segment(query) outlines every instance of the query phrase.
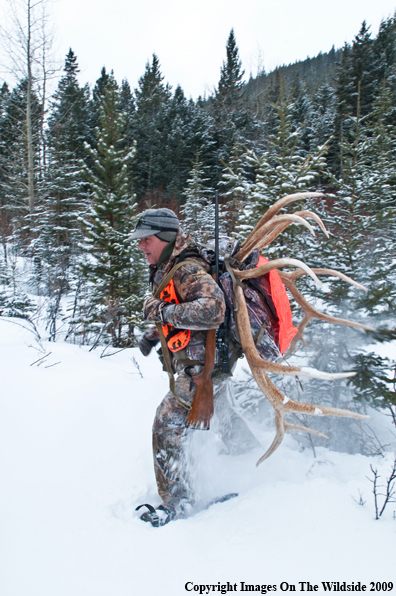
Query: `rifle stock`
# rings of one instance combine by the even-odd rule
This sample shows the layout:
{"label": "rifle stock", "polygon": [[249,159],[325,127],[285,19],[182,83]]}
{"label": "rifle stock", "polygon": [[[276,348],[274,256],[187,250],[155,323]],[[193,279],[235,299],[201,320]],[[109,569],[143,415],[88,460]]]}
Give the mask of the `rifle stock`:
{"label": "rifle stock", "polygon": [[[203,370],[198,375],[192,376],[192,381],[197,385],[197,390],[193,400],[193,404],[186,421],[186,426],[207,430],[210,428],[210,421],[214,411],[212,373],[214,369],[215,362],[216,340],[216,329],[207,331],[205,363]],[[216,189],[215,194],[215,273],[214,277],[217,283],[219,283],[219,211],[218,192]]]}
{"label": "rifle stock", "polygon": [[216,339],[216,330],[212,329],[207,332],[206,345],[205,364],[203,370],[198,374],[192,376],[192,380],[197,387],[196,393],[194,397],[192,406],[186,421],[186,426],[198,429],[207,430],[210,428],[210,421],[214,412],[213,389],[212,373],[214,369],[215,361]]}

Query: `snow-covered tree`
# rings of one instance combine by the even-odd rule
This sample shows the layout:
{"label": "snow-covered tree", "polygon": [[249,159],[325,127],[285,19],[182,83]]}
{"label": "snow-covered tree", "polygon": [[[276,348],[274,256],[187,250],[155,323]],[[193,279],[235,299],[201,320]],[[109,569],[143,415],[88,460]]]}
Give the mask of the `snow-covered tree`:
{"label": "snow-covered tree", "polygon": [[226,59],[221,67],[219,83],[216,92],[216,102],[222,107],[223,111],[233,112],[240,107],[243,91],[243,80],[244,70],[242,70],[242,63],[239,56],[239,50],[237,46],[234,30],[231,29],[226,46]]}
{"label": "snow-covered tree", "polygon": [[[326,219],[331,235],[330,240],[323,244],[323,255],[328,265],[339,270],[366,285],[370,285],[370,291],[359,301],[370,309],[392,310],[395,296],[393,273],[393,257],[396,238],[395,233],[395,177],[392,165],[395,159],[396,139],[394,127],[386,121],[392,117],[389,91],[384,87],[375,103],[375,108],[372,113],[365,117],[361,117],[359,108],[356,117],[350,117],[348,125],[349,132],[341,144],[341,177],[332,181],[337,191]],[[351,289],[336,283],[332,285],[334,299],[339,300],[353,294]],[[317,264],[315,254],[312,250],[312,261]]]}
{"label": "snow-covered tree", "polygon": [[[29,161],[26,119],[27,81],[22,79],[10,93],[4,89],[0,134],[1,156],[1,183],[0,194],[2,206],[3,223],[8,238],[13,235],[21,251],[25,251],[31,239],[31,228],[33,227],[34,217],[30,208],[41,195],[42,171],[40,164],[40,148],[39,144],[40,130],[41,107],[38,99],[32,90],[30,99],[31,105],[33,143],[30,147],[33,151],[33,170],[30,169]],[[32,171],[33,175],[34,201],[31,194]]]}
{"label": "snow-covered tree", "polygon": [[[275,134],[270,135],[268,141],[268,149],[259,153],[251,149],[246,150],[242,157],[234,160],[233,164],[227,167],[225,173],[225,181],[238,192],[240,199],[240,212],[237,227],[241,239],[245,238],[271,204],[286,194],[308,190],[315,190],[315,180],[318,176],[321,169],[325,167],[325,156],[327,149],[327,144],[317,147],[315,151],[306,157],[298,146],[303,130],[303,126],[293,131],[293,117],[294,103],[281,96],[280,102],[273,106],[277,117],[277,126]],[[287,256],[293,233],[289,227],[282,237],[284,242],[281,251],[282,256]],[[270,248],[270,252],[275,249]]]}
{"label": "snow-covered tree", "polygon": [[74,289],[78,276],[76,268],[80,251],[79,245],[83,237],[78,218],[87,211],[86,192],[86,182],[82,179],[80,159],[84,154],[84,138],[87,134],[88,106],[88,97],[89,91],[87,87],[80,88],[77,80],[78,64],[75,56],[70,48],[65,61],[64,74],[52,99],[50,116],[48,121],[46,166],[43,179],[40,184],[41,196],[36,205],[35,215],[32,222],[33,233],[29,253],[33,258],[32,282],[38,291],[47,297],[48,323],[51,338],[56,339],[58,317],[62,315],[61,306],[62,297],[70,290]]}
{"label": "snow-covered tree", "polygon": [[77,77],[79,70],[77,57],[70,48],[65,58],[64,73],[51,99],[47,135],[47,144],[52,151],[60,151],[68,152],[73,159],[85,159],[84,141],[88,140],[91,133],[89,122],[90,118],[89,99],[89,89],[88,85],[80,87]]}
{"label": "snow-covered tree", "polygon": [[217,148],[217,182],[221,177],[221,160],[228,162],[233,145],[239,140],[244,140],[249,121],[248,113],[245,98],[245,92],[243,80],[244,72],[240,58],[234,30],[231,29],[226,46],[226,59],[221,66],[219,83],[211,102],[215,125]]}
{"label": "snow-covered tree", "polygon": [[138,82],[138,86],[135,90],[135,102],[136,108],[133,131],[136,142],[136,154],[135,165],[136,187],[139,198],[147,193],[155,193],[163,185],[164,179],[162,168],[158,167],[158,162],[161,161],[164,149],[164,129],[166,125],[164,112],[171,99],[171,91],[170,86],[164,83],[164,77],[161,72],[159,58],[153,53],[152,62],[146,64],[145,72]]}
{"label": "snow-covered tree", "polygon": [[128,238],[136,222],[136,209],[135,196],[129,193],[128,167],[133,159],[135,150],[126,146],[125,141],[126,114],[120,111],[120,93],[115,80],[111,78],[107,86],[100,109],[101,128],[97,130],[97,149],[87,146],[87,151],[95,165],[92,169],[85,167],[85,175],[91,190],[91,207],[86,218],[82,221],[86,236],[83,247],[86,257],[82,270],[89,283],[88,292],[80,305],[80,310],[84,323],[81,332],[96,331],[103,341],[111,342],[115,346],[131,345],[134,341],[134,329],[141,317],[143,290],[143,261],[142,254],[137,248],[137,244]]}
{"label": "snow-covered tree", "polygon": [[208,180],[205,176],[205,169],[200,159],[198,151],[184,192],[185,202],[180,211],[183,219],[183,228],[187,230],[198,241],[202,241],[206,238],[214,238],[215,228],[215,208],[214,203],[213,190],[207,186]]}

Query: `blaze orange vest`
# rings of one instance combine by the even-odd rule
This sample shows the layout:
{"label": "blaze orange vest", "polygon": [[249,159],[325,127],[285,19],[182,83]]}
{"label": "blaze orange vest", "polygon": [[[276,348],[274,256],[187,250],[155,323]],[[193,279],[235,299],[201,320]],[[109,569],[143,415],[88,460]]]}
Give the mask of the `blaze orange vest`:
{"label": "blaze orange vest", "polygon": [[[183,349],[188,345],[191,335],[191,331],[187,329],[181,329],[183,330],[176,329],[170,324],[164,324],[162,328],[167,346],[171,352],[176,352]],[[176,294],[173,278],[171,279],[168,285],[164,288],[160,294],[160,298],[165,301],[174,304],[180,304]]]}
{"label": "blaze orange vest", "polygon": [[[274,269],[269,272],[269,280],[272,300],[274,304],[279,322],[279,349],[282,354],[286,351],[289,346],[291,341],[298,331],[296,327],[293,325],[290,304],[285,287],[277,271]],[[265,257],[259,256],[257,266],[261,266],[269,262]]]}

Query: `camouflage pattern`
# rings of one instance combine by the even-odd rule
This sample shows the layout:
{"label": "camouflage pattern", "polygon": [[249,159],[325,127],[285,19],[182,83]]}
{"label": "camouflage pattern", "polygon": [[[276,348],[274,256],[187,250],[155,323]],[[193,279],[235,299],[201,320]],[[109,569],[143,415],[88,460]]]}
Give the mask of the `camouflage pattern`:
{"label": "camouflage pattern", "polygon": [[[205,352],[206,330],[216,328],[220,325],[224,318],[225,308],[224,294],[208,272],[209,266],[202,258],[187,256],[188,260],[196,261],[197,265],[189,263],[179,268],[173,277],[176,293],[180,304],[167,304],[164,308],[160,308],[157,301],[149,302],[145,310],[145,319],[169,323],[177,329],[188,329],[192,331],[190,341],[185,351],[187,358],[204,363],[205,359]],[[173,267],[183,250],[193,250],[195,246],[194,240],[179,229],[172,254],[159,268],[150,265],[150,277],[153,294],[167,274]],[[182,370],[177,361],[177,352],[173,357],[176,370]],[[151,308],[155,311],[154,315],[150,312]]]}
{"label": "camouflage pattern", "polygon": [[[205,432],[187,428],[185,424],[196,390],[189,376],[183,371],[185,365],[178,360],[180,352],[172,354],[174,368],[179,373],[175,382],[177,398],[169,391],[157,410],[153,426],[153,446],[154,466],[159,494],[165,507],[175,512],[177,517],[187,516],[194,505],[194,498],[190,470],[190,462],[188,454],[189,439],[194,432]],[[191,329],[190,341],[182,357],[205,363],[205,353],[206,330],[216,328],[220,325],[224,318],[225,304],[223,293],[208,272],[209,266],[204,260],[187,254],[186,258],[196,261],[197,265],[189,263],[179,268],[173,277],[176,293],[180,304],[168,304],[164,308],[159,304],[163,301],[151,300],[146,301],[145,314],[146,319],[162,322],[161,317],[177,329]],[[232,410],[228,396],[228,381],[225,375],[218,372],[214,376],[214,398],[215,414],[212,422],[230,453],[238,453],[258,447],[258,443],[250,432],[242,419]],[[173,266],[184,249],[193,250],[195,246],[193,239],[179,230],[172,255],[159,268],[150,265],[150,279],[154,293]],[[153,345],[159,338],[155,328],[145,332],[144,337]],[[197,374],[203,367],[195,366],[193,373]]]}
{"label": "camouflage pattern", "polygon": [[[154,466],[158,490],[160,496],[165,507],[176,513],[176,517],[187,517],[194,507],[194,494],[191,479],[191,462],[189,454],[189,440],[193,432],[205,432],[187,428],[185,424],[196,390],[195,385],[191,387],[190,378],[183,372],[178,375],[176,382],[176,394],[181,403],[177,401],[171,392],[167,393],[157,410],[153,426],[153,444]],[[224,375],[220,375],[214,379],[214,397],[215,413],[211,423],[224,443],[225,447],[230,454],[238,454],[259,447],[259,444],[250,432],[246,424],[232,409],[229,401],[228,388],[228,378]],[[201,367],[197,366],[193,372],[198,373]]]}
{"label": "camouflage pattern", "polygon": [[[281,355],[278,345],[277,322],[275,322],[269,307],[263,309],[263,301],[269,294],[262,293],[245,284],[243,290],[250,323],[251,330],[257,350],[261,357],[270,361],[276,361]],[[219,280],[223,289],[226,303],[230,311],[230,322],[229,326],[232,342],[236,345],[241,345],[237,329],[235,313],[234,313],[232,280],[229,273],[224,273]],[[248,281],[255,281],[254,279]]]}

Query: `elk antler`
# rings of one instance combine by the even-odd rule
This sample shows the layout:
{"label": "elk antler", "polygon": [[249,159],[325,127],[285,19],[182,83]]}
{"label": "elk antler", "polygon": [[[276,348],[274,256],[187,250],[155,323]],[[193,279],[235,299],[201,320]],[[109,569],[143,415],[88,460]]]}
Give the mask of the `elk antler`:
{"label": "elk antler", "polygon": [[[298,331],[285,354],[286,357],[290,355],[295,351],[298,341],[302,339],[303,333],[309,322],[314,318],[320,319],[335,324],[341,324],[358,328],[370,330],[374,330],[372,327],[348,320],[330,316],[320,312],[310,305],[298,290],[295,285],[295,279],[307,273],[301,269],[291,273],[280,272],[279,274],[283,282],[290,292],[296,301],[302,308],[305,314],[298,327]],[[366,291],[366,287],[356,282],[347,276],[335,270],[327,269],[315,269],[311,270],[318,275],[324,274],[340,278],[348,283],[357,287]]]}
{"label": "elk antler", "polygon": [[[252,336],[249,318],[243,291],[240,285],[235,285],[235,302],[240,306],[235,311],[237,324],[243,350],[252,373],[258,385],[275,410],[276,435],[272,444],[263,456],[258,460],[257,465],[266,459],[278,448],[287,430],[298,430],[319,435],[326,438],[322,433],[304,426],[290,423],[285,420],[286,413],[291,412],[321,416],[326,415],[361,419],[369,417],[348,410],[294,401],[285,396],[271,381],[266,372],[288,375],[300,375],[329,380],[354,376],[353,372],[330,374],[307,367],[287,366],[265,360],[258,353]],[[323,287],[316,274],[325,274],[337,277],[361,289],[367,289],[340,272],[329,269],[311,269],[298,259],[277,259],[262,266],[242,271],[233,268],[233,272],[238,282],[254,277],[258,277],[272,270],[288,266],[298,267],[297,271],[290,273],[279,272],[282,280],[304,312],[304,316],[299,325],[297,333],[285,355],[290,355],[296,348],[306,326],[312,318],[317,318],[328,322],[347,325],[365,329],[373,329],[365,325],[327,315],[313,308],[295,287],[295,280],[304,275],[310,275],[318,285]],[[271,206],[248,237],[235,257],[240,260],[245,259],[254,248],[260,249],[274,240],[291,222],[302,223],[312,231],[311,227],[302,217],[314,218],[328,237],[327,231],[319,217],[305,210],[292,215],[277,216],[278,211],[287,203],[304,198],[324,196],[320,193],[299,193],[282,198]]]}
{"label": "elk antler", "polygon": [[[258,245],[255,247],[259,250],[261,250],[266,246],[270,244],[274,239],[288,227],[289,223],[287,223],[278,225],[268,234],[260,240]],[[329,237],[327,230],[319,216],[316,214],[306,210],[304,211],[297,212],[293,215],[297,215],[301,217],[308,218],[312,219],[317,222],[327,237]]]}
{"label": "elk antler", "polygon": [[241,261],[252,251],[254,247],[249,250],[249,245],[251,245],[253,240],[259,237],[258,233],[261,227],[274,217],[281,209],[291,202],[308,198],[319,198],[325,196],[323,193],[313,192],[305,192],[301,193],[297,193],[285,196],[274,203],[267,211],[259,221],[242,245],[239,251],[235,256],[235,258]]}

